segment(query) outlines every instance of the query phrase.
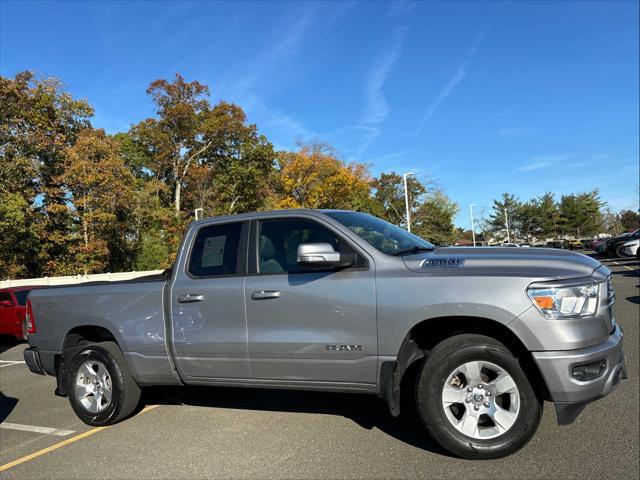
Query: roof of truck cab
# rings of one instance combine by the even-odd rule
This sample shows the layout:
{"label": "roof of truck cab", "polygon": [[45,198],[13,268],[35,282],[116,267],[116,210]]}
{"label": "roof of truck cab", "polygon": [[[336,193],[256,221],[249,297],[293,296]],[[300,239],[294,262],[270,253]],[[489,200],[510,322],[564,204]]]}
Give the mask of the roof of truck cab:
{"label": "roof of truck cab", "polygon": [[215,219],[215,221],[222,220],[243,220],[263,217],[275,214],[282,215],[288,215],[305,214],[316,215],[332,212],[347,212],[350,210],[328,209],[282,209],[280,210],[272,210],[255,212],[251,212],[229,215],[207,217],[197,221],[192,222],[192,225],[199,225],[208,223]]}

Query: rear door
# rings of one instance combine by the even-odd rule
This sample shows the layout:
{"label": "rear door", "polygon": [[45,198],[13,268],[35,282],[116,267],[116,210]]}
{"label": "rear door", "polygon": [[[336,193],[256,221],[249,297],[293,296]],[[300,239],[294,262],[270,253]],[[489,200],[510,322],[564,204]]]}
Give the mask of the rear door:
{"label": "rear door", "polygon": [[[375,278],[372,260],[353,246],[327,222],[315,217],[264,218],[254,223],[249,258],[251,274],[247,278],[245,291],[251,371],[253,378],[322,383],[376,384],[377,368],[377,330],[375,300]],[[297,246],[302,243],[330,243],[336,251],[358,254],[358,260],[354,266],[342,269],[321,271],[304,269],[297,264]]]}
{"label": "rear door", "polygon": [[246,250],[249,222],[234,221],[234,222],[206,224],[190,232],[185,240],[182,254],[178,261],[174,280],[170,288],[173,346],[177,368],[183,378],[196,380],[210,378],[248,378],[249,374],[246,321],[244,305],[244,284],[246,273]]}

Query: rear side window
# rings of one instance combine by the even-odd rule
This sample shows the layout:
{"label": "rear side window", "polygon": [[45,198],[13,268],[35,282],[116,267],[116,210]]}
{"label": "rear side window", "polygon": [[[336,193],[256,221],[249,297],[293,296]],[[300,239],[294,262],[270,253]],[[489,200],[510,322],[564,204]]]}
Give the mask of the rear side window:
{"label": "rear side window", "polygon": [[26,305],[27,299],[28,293],[29,295],[30,290],[21,290],[19,291],[15,291],[14,293],[17,299],[19,305],[23,306]]}
{"label": "rear side window", "polygon": [[195,277],[205,277],[229,275],[237,274],[238,262],[238,255],[242,223],[217,224],[201,228],[198,232],[189,258],[188,273]]}

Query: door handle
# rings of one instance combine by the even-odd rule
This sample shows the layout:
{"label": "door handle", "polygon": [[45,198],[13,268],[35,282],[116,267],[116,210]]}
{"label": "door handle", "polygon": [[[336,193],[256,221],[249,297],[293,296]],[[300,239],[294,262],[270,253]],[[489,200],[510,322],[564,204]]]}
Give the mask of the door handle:
{"label": "door handle", "polygon": [[275,299],[280,297],[280,291],[270,290],[263,290],[259,291],[254,291],[250,297],[254,300]]}
{"label": "door handle", "polygon": [[202,301],[204,300],[204,295],[202,294],[184,294],[186,295],[182,295],[178,296],[178,302],[181,303],[190,303]]}

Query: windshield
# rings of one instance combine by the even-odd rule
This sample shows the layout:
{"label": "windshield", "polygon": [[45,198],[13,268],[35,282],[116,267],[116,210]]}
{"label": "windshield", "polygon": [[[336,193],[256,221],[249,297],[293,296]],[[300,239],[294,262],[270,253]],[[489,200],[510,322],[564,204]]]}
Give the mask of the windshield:
{"label": "windshield", "polygon": [[410,253],[422,250],[433,250],[433,245],[425,240],[390,223],[373,216],[361,213],[353,212],[324,212],[330,217],[341,223],[366,241],[378,250],[384,253],[394,255],[399,255],[405,253]]}

